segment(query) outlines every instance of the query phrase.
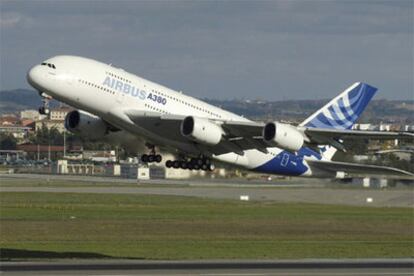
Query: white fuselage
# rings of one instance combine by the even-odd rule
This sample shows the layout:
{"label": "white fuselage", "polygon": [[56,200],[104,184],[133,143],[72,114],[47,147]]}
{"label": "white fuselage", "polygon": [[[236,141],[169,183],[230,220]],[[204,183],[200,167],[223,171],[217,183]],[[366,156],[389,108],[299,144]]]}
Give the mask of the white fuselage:
{"label": "white fuselage", "polygon": [[[43,65],[36,65],[28,72],[28,79],[31,85],[38,90],[47,94],[60,101],[79,109],[95,114],[111,124],[153,143],[159,145],[191,152],[191,143],[186,144],[173,142],[169,139],[143,129],[138,129],[134,126],[118,119],[114,114],[118,110],[137,110],[145,112],[156,112],[161,114],[186,116],[190,115],[211,120],[246,122],[250,122],[250,120],[207,103],[142,78],[118,68],[90,59],[73,56],[57,56],[44,61],[45,64],[53,64],[54,68]],[[264,153],[257,150],[246,150],[243,155],[229,153],[212,157],[219,160],[251,169],[257,168],[279,156],[278,166],[288,166],[291,161],[293,165],[299,161],[292,160],[292,156],[280,156],[283,150],[278,148],[268,148],[268,153]],[[306,168],[300,175],[310,175],[311,171]],[[289,170],[285,173],[277,170],[273,173],[280,173],[289,175]],[[302,162],[306,167],[306,161]],[[264,171],[271,173],[268,169]]]}

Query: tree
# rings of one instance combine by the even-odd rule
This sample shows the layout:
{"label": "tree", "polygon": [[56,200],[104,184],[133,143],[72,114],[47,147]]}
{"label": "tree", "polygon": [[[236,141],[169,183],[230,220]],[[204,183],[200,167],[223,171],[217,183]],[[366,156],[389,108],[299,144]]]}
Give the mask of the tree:
{"label": "tree", "polygon": [[13,135],[9,134],[0,134],[0,149],[3,150],[15,150],[16,148],[17,140]]}
{"label": "tree", "polygon": [[58,131],[57,128],[53,127],[49,129],[43,124],[42,123],[42,127],[33,135],[29,137],[30,142],[34,144],[39,144],[46,145],[50,144],[51,145],[63,145],[63,134]]}

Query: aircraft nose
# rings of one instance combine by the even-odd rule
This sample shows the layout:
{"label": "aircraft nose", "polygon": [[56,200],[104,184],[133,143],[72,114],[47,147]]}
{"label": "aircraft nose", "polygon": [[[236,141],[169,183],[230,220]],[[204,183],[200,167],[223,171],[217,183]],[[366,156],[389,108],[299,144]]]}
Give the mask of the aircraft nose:
{"label": "aircraft nose", "polygon": [[33,67],[27,72],[27,80],[31,86],[32,85],[34,88],[39,83],[40,79],[40,74],[41,76],[39,65],[37,65]]}

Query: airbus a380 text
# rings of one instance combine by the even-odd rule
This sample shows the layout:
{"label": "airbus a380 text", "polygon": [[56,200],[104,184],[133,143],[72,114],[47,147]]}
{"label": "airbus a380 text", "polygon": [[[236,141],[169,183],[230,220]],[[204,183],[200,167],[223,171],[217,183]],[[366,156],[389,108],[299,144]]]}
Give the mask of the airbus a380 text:
{"label": "airbus a380 text", "polygon": [[[411,177],[410,172],[388,167],[330,161],[337,150],[345,150],[342,141],[346,139],[413,139],[413,133],[382,132],[374,131],[355,131],[351,129],[375,93],[377,89],[365,83],[355,83],[297,126],[274,121],[267,123],[255,122],[207,103],[142,78],[110,65],[86,58],[74,56],[56,56],[44,61],[30,69],[27,76],[28,82],[45,98],[52,97],[77,109],[67,115],[65,122],[67,130],[97,139],[103,139],[110,136],[119,138],[119,143],[128,140],[131,144],[144,143],[149,149],[149,154],[142,154],[142,162],[161,162],[162,158],[155,149],[162,149],[175,154],[176,160],[166,160],[166,166],[174,168],[212,170],[214,166],[212,160],[217,160],[259,172],[284,175],[297,176],[332,177],[349,174],[377,175],[403,177]],[[47,112],[47,104],[39,110]]]}

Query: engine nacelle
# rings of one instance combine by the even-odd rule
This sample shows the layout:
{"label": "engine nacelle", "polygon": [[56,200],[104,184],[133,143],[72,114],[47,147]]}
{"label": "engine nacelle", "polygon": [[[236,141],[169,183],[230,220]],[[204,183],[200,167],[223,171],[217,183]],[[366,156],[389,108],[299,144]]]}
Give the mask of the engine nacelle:
{"label": "engine nacelle", "polygon": [[197,142],[208,145],[217,145],[221,140],[224,132],[222,128],[217,124],[213,123],[206,119],[194,117],[192,116],[188,116],[182,121],[181,126],[181,134],[186,137]]}
{"label": "engine nacelle", "polygon": [[75,110],[68,113],[65,118],[65,126],[68,131],[79,134],[86,137],[93,139],[97,139],[102,138],[108,133],[108,125],[99,117],[89,113],[79,110]]}
{"label": "engine nacelle", "polygon": [[304,138],[301,132],[298,131],[295,127],[290,125],[277,122],[271,122],[266,124],[263,130],[263,137],[264,141],[270,144],[273,144],[287,150],[293,151],[297,151],[303,146],[304,142]]}

